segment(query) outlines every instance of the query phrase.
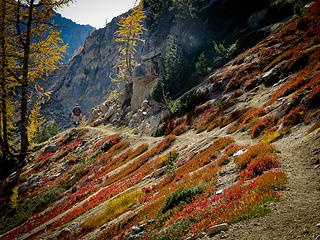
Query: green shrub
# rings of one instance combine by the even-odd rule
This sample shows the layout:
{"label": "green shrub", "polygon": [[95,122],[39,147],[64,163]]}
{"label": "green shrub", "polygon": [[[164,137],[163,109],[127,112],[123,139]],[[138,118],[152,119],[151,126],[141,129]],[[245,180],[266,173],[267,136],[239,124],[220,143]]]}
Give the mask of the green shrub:
{"label": "green shrub", "polygon": [[197,62],[195,64],[196,69],[199,74],[204,75],[202,74],[207,74],[209,70],[209,68],[207,58],[205,54],[205,52],[201,52],[201,53],[198,58]]}
{"label": "green shrub", "polygon": [[58,134],[59,132],[59,128],[56,122],[54,121],[50,122],[52,123],[45,123],[41,129],[39,129],[38,133],[34,141],[36,143],[41,143],[46,141],[52,137]]}
{"label": "green shrub", "polygon": [[0,234],[2,234],[20,225],[31,217],[35,212],[41,212],[46,209],[49,205],[58,199],[60,195],[64,190],[60,188],[55,188],[45,191],[41,192],[34,197],[30,199],[26,199],[21,202],[19,202],[15,211],[10,210],[1,218],[0,225]]}
{"label": "green shrub", "polygon": [[196,106],[202,104],[207,98],[207,92],[200,89],[195,89],[183,95],[179,98],[174,101],[170,101],[168,107],[169,110],[172,114],[177,115],[183,115],[191,110]]}
{"label": "green shrub", "polygon": [[85,170],[81,169],[76,171],[73,178],[69,180],[70,179],[62,181],[59,184],[60,187],[65,189],[67,190],[74,186],[75,183],[77,182],[85,175],[89,172],[89,170]]}
{"label": "green shrub", "polygon": [[164,134],[164,130],[166,125],[166,123],[161,123],[153,129],[151,135],[153,137],[158,137],[163,135]]}
{"label": "green shrub", "polygon": [[170,152],[168,158],[165,162],[165,163],[167,167],[167,168],[166,172],[168,173],[172,173],[175,169],[176,168],[175,161],[176,157],[177,159],[178,153],[176,152]]}
{"label": "green shrub", "polygon": [[179,96],[183,92],[185,83],[188,75],[188,69],[187,65],[188,65],[181,47],[176,37],[174,36],[170,36],[169,42],[166,50],[166,54],[161,64],[161,68],[159,78],[160,79],[156,82],[151,91],[151,96],[155,101],[160,102],[166,102],[166,98],[170,99]]}
{"label": "green shrub", "polygon": [[294,8],[293,6],[294,11],[294,15],[301,16],[305,13],[304,5],[302,1],[300,0],[296,0],[294,4]]}
{"label": "green shrub", "polygon": [[175,223],[169,227],[164,231],[158,232],[156,234],[152,235],[150,239],[155,240],[179,240],[186,239],[186,236],[184,236],[185,231],[191,227],[194,223],[195,222],[193,222],[187,218],[180,221],[179,221]]}
{"label": "green shrub", "polygon": [[203,192],[203,186],[199,185],[201,186],[185,187],[181,187],[173,193],[168,196],[160,211],[161,214],[163,214],[167,212],[168,210],[172,209],[177,206],[183,203],[188,203],[192,201],[196,195]]}

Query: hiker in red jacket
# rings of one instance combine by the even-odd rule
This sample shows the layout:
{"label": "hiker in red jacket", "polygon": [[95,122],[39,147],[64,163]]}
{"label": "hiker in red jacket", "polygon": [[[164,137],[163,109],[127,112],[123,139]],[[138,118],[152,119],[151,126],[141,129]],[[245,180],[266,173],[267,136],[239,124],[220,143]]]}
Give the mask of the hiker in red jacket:
{"label": "hiker in red jacket", "polygon": [[73,122],[75,126],[78,126],[80,121],[80,118],[82,114],[80,107],[77,103],[72,112],[73,119]]}

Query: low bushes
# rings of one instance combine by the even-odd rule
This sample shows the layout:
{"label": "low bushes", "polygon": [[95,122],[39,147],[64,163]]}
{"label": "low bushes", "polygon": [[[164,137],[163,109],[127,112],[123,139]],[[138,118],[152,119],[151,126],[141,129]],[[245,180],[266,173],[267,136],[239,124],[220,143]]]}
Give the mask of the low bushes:
{"label": "low bushes", "polygon": [[181,187],[177,190],[171,194],[166,198],[165,202],[162,207],[160,211],[160,213],[164,214],[165,213],[169,210],[172,209],[182,203],[188,203],[192,201],[195,197],[198,194],[204,191],[202,186],[194,186],[192,187],[187,187],[189,188],[183,187]]}
{"label": "low bushes", "polygon": [[185,172],[190,172],[195,170],[209,163],[216,157],[217,157],[218,153],[235,140],[232,139],[234,138],[228,137],[224,137],[218,139],[212,143],[209,147],[194,157],[188,162],[186,163],[178,169],[177,168],[176,175],[185,174]]}
{"label": "low bushes", "polygon": [[251,147],[244,153],[236,158],[235,161],[238,168],[242,169],[246,168],[247,164],[249,163],[255,158],[259,155],[262,154],[266,153],[273,152],[276,150],[274,146],[267,143],[261,143]]}
{"label": "low bushes", "polygon": [[256,138],[260,136],[264,131],[272,127],[273,127],[274,123],[274,117],[272,115],[268,115],[270,116],[267,116],[258,121],[253,127],[252,129],[251,136],[252,138]]}
{"label": "low bushes", "polygon": [[140,167],[145,163],[152,157],[162,152],[169,147],[175,141],[176,137],[173,135],[169,135],[157,145],[147,152],[142,155],[134,161],[121,171],[115,174],[108,178],[104,184],[105,186],[111,184],[128,175],[139,168]]}
{"label": "low bushes", "polygon": [[252,179],[260,175],[265,171],[267,171],[272,168],[276,168],[280,166],[279,163],[279,159],[276,153],[268,153],[260,154],[256,157],[251,160],[245,170],[243,170],[240,174],[240,178],[241,180],[245,180]]}
{"label": "low bushes", "polygon": [[130,207],[135,204],[138,203],[142,195],[142,191],[140,190],[136,190],[136,191],[125,193],[118,197],[110,201],[108,205],[106,207],[103,213],[96,216],[94,216],[86,220],[82,225],[84,229],[85,230],[89,231],[95,229],[101,225],[113,219],[124,212]]}
{"label": "low bushes", "polygon": [[15,227],[20,225],[31,217],[35,212],[41,212],[46,209],[49,205],[58,199],[60,195],[64,190],[60,188],[55,188],[50,190],[49,190],[38,193],[39,194],[30,199],[26,199],[18,203],[15,209],[10,211],[6,215],[1,217],[0,226],[0,234],[6,232]]}
{"label": "low bushes", "polygon": [[268,171],[259,177],[255,180],[256,188],[257,191],[261,193],[262,192],[272,192],[280,190],[283,190],[287,181],[287,177],[285,173],[281,171]]}

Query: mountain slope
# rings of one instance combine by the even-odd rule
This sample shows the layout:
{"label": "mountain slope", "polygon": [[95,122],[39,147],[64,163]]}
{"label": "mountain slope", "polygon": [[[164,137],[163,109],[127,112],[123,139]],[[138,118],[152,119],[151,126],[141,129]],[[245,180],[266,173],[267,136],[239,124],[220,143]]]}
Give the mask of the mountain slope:
{"label": "mountain slope", "polygon": [[[183,8],[153,9],[158,4],[152,1],[155,6],[150,9],[146,9],[148,16],[153,14],[160,17],[154,29],[144,33],[142,37],[146,43],[137,45],[136,60],[139,64],[146,64],[152,57],[159,56],[153,59],[160,65],[161,60],[165,55],[170,36],[175,36],[181,45],[182,51],[186,54],[185,58],[189,64],[186,68],[190,70],[189,75],[194,75],[194,63],[201,51],[207,51],[214,41],[227,47],[235,43],[238,47],[234,54],[239,53],[248,48],[253,46],[271,32],[268,25],[292,15],[291,5],[283,7],[281,5],[271,6],[274,1],[256,1],[246,0],[242,2],[245,9],[238,9],[238,4],[236,0],[220,1],[200,1],[189,0],[199,8],[197,15],[192,17],[185,13],[188,9]],[[91,109],[106,100],[112,89],[117,88],[116,84],[112,83],[111,78],[115,78],[117,71],[113,67],[119,54],[117,49],[119,44],[115,42],[114,33],[118,29],[117,22],[121,15],[113,20],[103,28],[92,33],[84,45],[83,50],[66,65],[53,72],[46,81],[44,88],[53,91],[52,98],[49,103],[44,106],[43,110],[48,120],[55,120],[63,131],[72,125],[70,114],[76,103],[80,104],[84,114],[88,115]],[[186,78],[186,83],[182,85],[187,90],[195,84],[192,80]],[[223,15],[217,13],[227,12]],[[211,59],[213,63],[216,59]]]}
{"label": "mountain slope", "polygon": [[56,30],[61,31],[60,36],[64,43],[64,44],[68,44],[68,48],[67,49],[65,58],[62,61],[62,63],[67,63],[73,56],[76,50],[79,50],[80,46],[81,48],[85,42],[86,39],[90,34],[93,30],[93,27],[89,25],[83,25],[77,24],[71,20],[63,17],[58,13],[56,13],[53,18],[54,22],[58,26]]}
{"label": "mountain slope", "polygon": [[[89,127],[72,129],[62,133],[41,145],[35,145],[30,149],[28,165],[18,174],[14,174],[2,184],[2,189],[18,185],[18,209],[8,207],[10,194],[1,194],[1,239],[131,239],[271,239],[316,239],[320,232],[316,225],[320,222],[319,174],[320,142],[319,122],[320,66],[319,62],[320,50],[320,1],[315,1],[303,17],[295,17],[273,27],[274,33],[215,72],[196,89],[205,89],[205,101],[201,98],[201,104],[188,110],[185,114],[173,115],[163,120],[163,132],[168,136],[155,138],[130,134],[127,128],[115,128],[109,125],[96,128]],[[231,224],[228,231],[210,235],[219,223]],[[181,107],[181,99],[176,102],[177,108]],[[192,91],[183,96],[192,96]]]}

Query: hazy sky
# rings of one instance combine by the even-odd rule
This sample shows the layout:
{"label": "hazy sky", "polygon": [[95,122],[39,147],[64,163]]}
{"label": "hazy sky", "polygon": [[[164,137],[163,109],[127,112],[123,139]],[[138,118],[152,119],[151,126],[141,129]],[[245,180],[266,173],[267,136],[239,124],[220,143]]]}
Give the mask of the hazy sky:
{"label": "hazy sky", "polygon": [[75,2],[66,7],[59,9],[58,12],[62,14],[62,16],[70,19],[77,23],[82,24],[88,24],[96,28],[101,28],[105,26],[106,20],[107,19],[109,23],[112,19],[112,18],[117,16],[125,12],[130,9],[134,6],[136,0],[76,0]]}

